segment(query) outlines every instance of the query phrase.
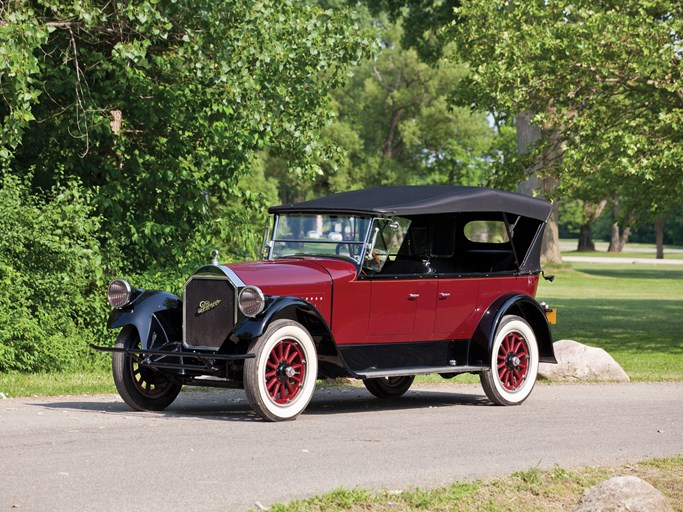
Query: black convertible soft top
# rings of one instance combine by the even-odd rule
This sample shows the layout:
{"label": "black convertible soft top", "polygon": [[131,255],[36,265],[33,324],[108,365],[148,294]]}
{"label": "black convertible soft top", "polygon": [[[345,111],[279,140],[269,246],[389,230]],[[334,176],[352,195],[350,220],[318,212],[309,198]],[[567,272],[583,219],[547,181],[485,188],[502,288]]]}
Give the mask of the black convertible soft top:
{"label": "black convertible soft top", "polygon": [[341,213],[391,216],[396,215],[414,215],[465,212],[504,212],[531,218],[545,222],[548,218],[552,208],[550,203],[545,200],[515,193],[480,187],[437,185],[429,186],[392,186],[372,188],[340,193],[308,201],[271,207],[269,213]]}

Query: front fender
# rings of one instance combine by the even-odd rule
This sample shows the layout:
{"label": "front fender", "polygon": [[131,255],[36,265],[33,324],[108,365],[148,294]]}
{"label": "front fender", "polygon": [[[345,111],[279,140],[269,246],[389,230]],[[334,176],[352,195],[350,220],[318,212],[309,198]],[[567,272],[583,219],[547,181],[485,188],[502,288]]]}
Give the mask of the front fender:
{"label": "front fender", "polygon": [[500,323],[505,315],[516,315],[525,319],[530,325],[536,335],[539,351],[539,362],[557,363],[554,353],[551,331],[543,309],[532,297],[522,294],[507,294],[500,297],[491,304],[483,316],[472,337],[468,359],[470,365],[477,365],[486,364],[490,359],[496,331]]}
{"label": "front fender", "polygon": [[110,313],[107,326],[112,329],[132,326],[136,328],[139,334],[143,351],[149,348],[149,340],[152,322],[157,321],[169,340],[177,336],[182,330],[182,300],[177,296],[167,292],[142,290],[132,303],[121,309],[114,310]]}
{"label": "front fender", "polygon": [[298,297],[284,296],[268,297],[263,313],[254,318],[242,317],[236,324],[230,338],[233,342],[238,343],[244,341],[248,342],[261,336],[265,331],[272,320],[280,318],[288,318],[297,321],[306,327],[312,335],[316,334],[311,327],[315,323],[315,330],[321,330],[331,336],[330,328],[320,313],[312,304]]}

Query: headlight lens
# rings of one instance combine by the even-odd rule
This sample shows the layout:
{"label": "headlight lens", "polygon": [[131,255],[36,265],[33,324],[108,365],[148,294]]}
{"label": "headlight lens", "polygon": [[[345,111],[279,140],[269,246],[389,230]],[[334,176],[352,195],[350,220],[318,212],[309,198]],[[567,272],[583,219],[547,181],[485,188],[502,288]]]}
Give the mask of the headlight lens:
{"label": "headlight lens", "polygon": [[247,286],[240,292],[239,296],[238,305],[241,312],[246,316],[251,317],[255,317],[263,311],[265,304],[265,299],[261,290],[255,286]]}
{"label": "headlight lens", "polygon": [[109,303],[116,309],[120,309],[129,304],[132,296],[132,289],[128,282],[122,279],[116,279],[109,285],[107,294]]}

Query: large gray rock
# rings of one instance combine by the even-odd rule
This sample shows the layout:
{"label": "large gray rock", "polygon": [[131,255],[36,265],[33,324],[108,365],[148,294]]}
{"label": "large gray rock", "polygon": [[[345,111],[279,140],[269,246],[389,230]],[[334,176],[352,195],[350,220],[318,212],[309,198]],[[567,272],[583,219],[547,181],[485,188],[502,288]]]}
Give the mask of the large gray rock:
{"label": "large gray rock", "polygon": [[600,348],[590,347],[571,340],[560,340],[554,344],[554,351],[559,364],[540,363],[539,368],[539,377],[555,380],[574,381],[580,380],[628,382],[630,379],[618,363],[604,350]]}
{"label": "large gray rock", "polygon": [[633,476],[625,476],[612,478],[586,490],[573,512],[673,512],[671,505],[666,498],[655,488],[640,478]]}

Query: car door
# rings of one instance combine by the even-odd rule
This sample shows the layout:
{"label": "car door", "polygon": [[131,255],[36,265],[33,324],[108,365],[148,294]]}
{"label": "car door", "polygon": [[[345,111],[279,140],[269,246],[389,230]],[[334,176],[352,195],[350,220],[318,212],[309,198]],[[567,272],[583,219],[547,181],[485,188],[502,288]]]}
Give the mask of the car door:
{"label": "car door", "polygon": [[436,300],[435,317],[433,327],[433,336],[437,340],[468,338],[470,330],[469,322],[475,315],[475,309],[479,292],[479,278],[455,278],[443,277],[438,279],[438,286],[436,292]]}
{"label": "car door", "polygon": [[375,279],[370,282],[371,289],[370,310],[368,329],[369,341],[381,342],[386,341],[412,341],[417,306],[421,296],[418,280],[411,279],[385,280]]}

